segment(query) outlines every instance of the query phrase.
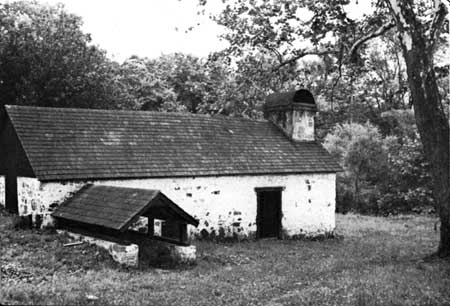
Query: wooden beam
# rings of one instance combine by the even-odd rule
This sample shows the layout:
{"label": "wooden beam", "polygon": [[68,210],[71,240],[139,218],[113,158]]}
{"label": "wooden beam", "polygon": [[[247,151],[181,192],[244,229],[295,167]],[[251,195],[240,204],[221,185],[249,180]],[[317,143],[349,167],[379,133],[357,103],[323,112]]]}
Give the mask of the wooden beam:
{"label": "wooden beam", "polygon": [[147,235],[151,237],[155,236],[154,235],[154,219],[150,217],[147,217],[148,221],[147,230]]}

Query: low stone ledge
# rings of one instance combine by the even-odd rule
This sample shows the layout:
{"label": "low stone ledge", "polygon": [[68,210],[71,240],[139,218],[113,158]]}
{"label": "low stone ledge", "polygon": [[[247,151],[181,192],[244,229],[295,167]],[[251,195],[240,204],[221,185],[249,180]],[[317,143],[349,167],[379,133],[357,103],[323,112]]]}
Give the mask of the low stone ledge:
{"label": "low stone ledge", "polygon": [[127,266],[136,267],[137,267],[139,263],[138,260],[139,249],[138,245],[134,244],[126,245],[121,245],[116,243],[112,245],[111,245],[108,251],[109,251],[114,260],[118,262]]}
{"label": "low stone ledge", "polygon": [[172,254],[175,260],[181,263],[191,264],[195,262],[196,260],[196,246],[192,245],[188,246],[178,246],[174,245],[172,249]]}
{"label": "low stone ledge", "polygon": [[139,245],[140,251],[140,255],[139,255],[141,264],[145,266],[173,266],[182,264],[185,265],[190,265],[195,264],[196,260],[196,246],[192,245],[186,246],[181,246],[177,245],[167,242],[156,240],[152,240],[150,241]]}
{"label": "low stone ledge", "polygon": [[147,240],[140,242],[137,244],[122,244],[93,237],[72,232],[63,230],[56,230],[60,234],[66,234],[77,241],[84,241],[88,243],[96,245],[101,248],[106,249],[115,261],[126,266],[134,267],[143,266],[166,266],[187,265],[195,264],[196,260],[196,246],[193,245],[185,246],[176,245],[172,243],[158,240]]}
{"label": "low stone ledge", "polygon": [[91,244],[97,245],[97,246],[107,250],[115,261],[126,266],[133,267],[137,267],[139,262],[139,248],[137,244],[132,244],[126,245],[100,239],[88,236],[75,233],[69,231],[57,230],[59,234],[65,233],[69,236],[76,240],[80,241],[84,241]]}

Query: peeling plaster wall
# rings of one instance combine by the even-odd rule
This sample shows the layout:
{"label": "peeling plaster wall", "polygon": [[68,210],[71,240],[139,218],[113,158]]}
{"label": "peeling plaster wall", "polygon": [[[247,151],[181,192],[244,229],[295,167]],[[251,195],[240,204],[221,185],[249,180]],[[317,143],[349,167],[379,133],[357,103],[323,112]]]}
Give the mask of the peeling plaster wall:
{"label": "peeling plaster wall", "polygon": [[43,218],[43,226],[51,225],[52,219],[49,215],[54,207],[62,203],[66,199],[81,188],[85,184],[80,182],[76,183],[69,182],[61,183],[42,183],[35,178],[17,177],[19,215],[34,215],[32,216],[41,215]]}
{"label": "peeling plaster wall", "polygon": [[292,138],[295,140],[304,141],[304,140],[308,141],[312,141],[315,139],[314,130],[314,112],[308,111],[293,111],[293,131]]}
{"label": "peeling plaster wall", "polygon": [[[254,187],[285,187],[282,193],[282,223],[283,233],[289,236],[298,235],[315,235],[333,231],[335,226],[335,174],[304,174],[302,175],[278,175],[211,177],[147,179],[125,180],[107,180],[90,182],[95,184],[124,187],[158,189],[189,213],[200,220],[200,225],[196,228],[189,226],[190,235],[232,237],[252,237],[256,232],[257,197]],[[40,213],[47,213],[47,208],[53,203],[59,204],[72,193],[80,189],[84,183],[41,183],[35,179],[19,178],[19,209],[21,214]]]}
{"label": "peeling plaster wall", "polygon": [[0,176],[0,205],[5,206],[5,178],[4,176]]}
{"label": "peeling plaster wall", "polygon": [[276,124],[286,135],[295,140],[300,141],[311,141],[315,140],[314,119],[314,112],[306,110],[290,110],[284,111],[272,112],[269,116],[269,120]]}

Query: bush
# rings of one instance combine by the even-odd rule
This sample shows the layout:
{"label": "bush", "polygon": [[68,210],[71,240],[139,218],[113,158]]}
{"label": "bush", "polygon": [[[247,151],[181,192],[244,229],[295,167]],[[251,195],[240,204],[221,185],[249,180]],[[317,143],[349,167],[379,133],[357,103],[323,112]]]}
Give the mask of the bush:
{"label": "bush", "polygon": [[425,157],[422,150],[422,146],[417,135],[399,138],[388,147],[389,153],[388,163],[389,169],[385,182],[382,186],[383,190],[383,195],[378,201],[378,205],[384,209],[392,211],[392,213],[407,212],[416,211],[414,212],[428,211],[434,204],[432,193],[432,184],[429,164],[425,161]]}
{"label": "bush", "polygon": [[338,176],[337,184],[338,188],[338,199],[337,204],[338,210],[344,212],[349,210],[364,211],[370,210],[371,203],[367,203],[368,199],[372,199],[371,191],[374,187],[383,177],[387,167],[387,152],[385,148],[385,141],[376,127],[368,122],[364,124],[354,123],[337,124],[332,132],[326,136],[324,145],[327,150],[339,160],[341,165],[345,171]]}
{"label": "bush", "polygon": [[[362,213],[380,215],[429,211],[433,204],[430,168],[424,157],[415,127],[411,128],[397,127],[398,135],[382,137],[377,128],[369,123],[363,124],[348,123],[336,125],[332,133],[326,135],[324,145],[330,153],[339,160],[345,171],[337,176],[337,197],[336,208],[337,212],[345,213],[349,211],[354,211]],[[403,133],[403,129],[409,130]]]}

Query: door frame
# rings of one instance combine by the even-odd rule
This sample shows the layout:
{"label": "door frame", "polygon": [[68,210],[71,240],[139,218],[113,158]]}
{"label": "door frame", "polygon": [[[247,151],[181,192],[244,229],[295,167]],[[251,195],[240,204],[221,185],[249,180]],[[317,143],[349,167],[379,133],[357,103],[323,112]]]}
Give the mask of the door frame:
{"label": "door frame", "polygon": [[285,189],[285,187],[283,186],[276,186],[272,187],[255,187],[254,189],[256,193],[257,206],[256,221],[256,225],[257,229],[256,232],[256,236],[259,240],[261,238],[260,225],[259,226],[261,215],[260,196],[262,192],[279,192],[280,196],[280,201],[276,208],[277,210],[277,228],[278,226],[277,233],[277,238],[280,239],[282,238],[282,193]]}

